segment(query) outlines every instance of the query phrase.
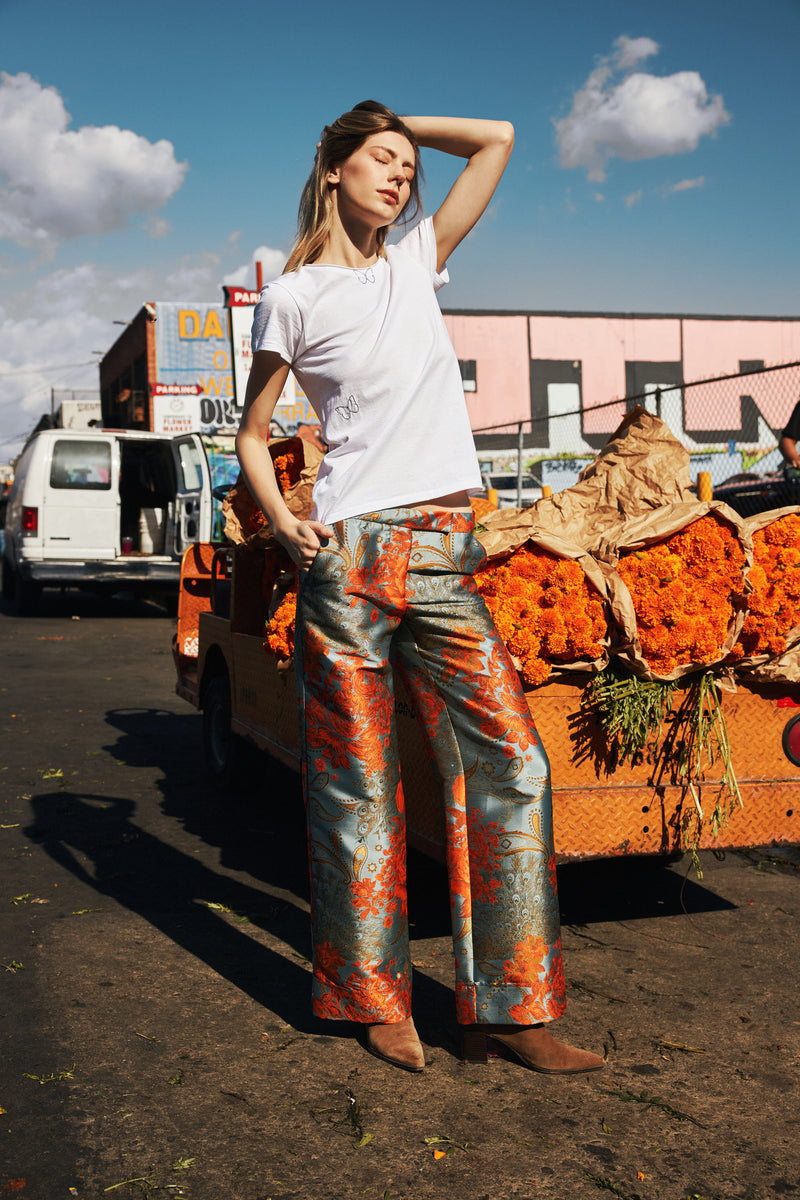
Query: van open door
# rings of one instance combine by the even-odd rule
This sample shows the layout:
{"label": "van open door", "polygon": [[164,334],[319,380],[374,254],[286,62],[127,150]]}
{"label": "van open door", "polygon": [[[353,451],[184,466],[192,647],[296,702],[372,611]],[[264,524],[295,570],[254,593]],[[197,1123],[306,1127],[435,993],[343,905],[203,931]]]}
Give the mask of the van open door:
{"label": "van open door", "polygon": [[211,538],[212,507],[211,476],[205,449],[199,434],[188,434],[173,438],[172,447],[175,460],[177,484],[175,508],[175,551],[181,556],[188,546],[197,541],[209,542]]}

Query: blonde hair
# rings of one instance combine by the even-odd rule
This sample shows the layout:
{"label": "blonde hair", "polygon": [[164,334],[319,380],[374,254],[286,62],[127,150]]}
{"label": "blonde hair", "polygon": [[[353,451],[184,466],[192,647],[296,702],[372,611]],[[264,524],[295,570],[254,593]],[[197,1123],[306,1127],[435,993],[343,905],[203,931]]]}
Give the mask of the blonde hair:
{"label": "blonde hair", "polygon": [[[402,134],[410,143],[414,151],[415,169],[410,196],[398,222],[405,223],[413,219],[421,210],[419,186],[421,174],[419,151],[415,138],[399,116],[378,101],[366,100],[342,115],[331,125],[325,127],[316,154],[314,165],[302,191],[298,214],[298,237],[284,269],[285,273],[315,261],[321,253],[333,226],[333,206],[327,178],[330,171],[348,158],[373,134],[388,131]],[[377,252],[382,256],[388,226],[377,230]]]}

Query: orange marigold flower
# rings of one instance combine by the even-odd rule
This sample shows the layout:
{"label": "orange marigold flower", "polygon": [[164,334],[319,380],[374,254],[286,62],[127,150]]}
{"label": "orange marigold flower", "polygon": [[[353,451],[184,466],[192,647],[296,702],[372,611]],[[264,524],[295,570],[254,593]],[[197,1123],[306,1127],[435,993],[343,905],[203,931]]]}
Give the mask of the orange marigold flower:
{"label": "orange marigold flower", "polygon": [[271,618],[267,623],[265,648],[281,660],[290,659],[294,653],[294,636],[297,596],[297,584],[296,579],[292,589],[286,593],[280,604]]}
{"label": "orange marigold flower", "polygon": [[786,635],[800,624],[800,514],[792,513],[776,520],[753,535],[754,561],[749,577],[753,590],[749,598],[748,614],[738,640],[732,651],[731,660],[736,661],[745,656],[767,654],[771,656],[783,653],[787,647]]}
{"label": "orange marigold flower", "polygon": [[646,549],[627,553],[620,560],[617,570],[630,591],[637,620],[637,631],[643,655],[651,669],[658,674],[669,674],[678,666],[711,662],[719,657],[734,611],[734,604],[743,592],[744,553],[732,527],[710,512],[669,538]]}
{"label": "orange marigold flower", "polygon": [[501,560],[493,561],[476,575],[476,583],[495,621],[499,632],[509,651],[519,662],[523,678],[532,687],[546,681],[554,664],[597,659],[602,654],[607,628],[602,601],[579,564],[539,549],[528,543]]}
{"label": "orange marigold flower", "polygon": [[302,439],[298,438],[292,438],[281,447],[282,452],[273,459],[273,465],[280,492],[284,494],[299,481],[304,465],[304,453]]}
{"label": "orange marigold flower", "polygon": [[265,516],[249,490],[243,487],[238,490],[234,504],[234,511],[245,539],[256,533],[267,524]]}

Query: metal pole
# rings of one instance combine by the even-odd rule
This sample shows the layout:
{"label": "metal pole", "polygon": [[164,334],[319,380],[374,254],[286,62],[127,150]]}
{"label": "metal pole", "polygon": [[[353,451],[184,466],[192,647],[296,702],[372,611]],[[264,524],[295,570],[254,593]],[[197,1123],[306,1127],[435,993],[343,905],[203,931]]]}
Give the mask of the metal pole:
{"label": "metal pole", "polygon": [[523,431],[523,424],[521,421],[518,426],[518,435],[517,450],[518,454],[517,473],[517,507],[522,507],[522,489],[523,467],[523,444],[524,440]]}

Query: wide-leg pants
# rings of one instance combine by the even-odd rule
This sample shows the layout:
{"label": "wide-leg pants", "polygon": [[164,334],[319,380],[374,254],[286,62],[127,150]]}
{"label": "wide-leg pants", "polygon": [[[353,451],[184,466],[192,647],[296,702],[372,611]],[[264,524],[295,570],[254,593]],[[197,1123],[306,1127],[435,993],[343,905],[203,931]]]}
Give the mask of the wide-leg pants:
{"label": "wide-leg pants", "polygon": [[394,722],[391,653],[409,689],[442,780],[456,977],[456,1009],[459,1022],[533,1023],[557,1018],[565,1008],[548,761],[539,741],[516,672],[471,575],[485,555],[475,537],[470,514],[391,509],[334,523],[334,534],[302,578],[297,609],[296,660],[301,703],[302,769],[308,816],[312,906],[314,1012],[321,1017],[367,1022],[402,1020],[410,1014],[411,969],[407,921],[404,806]]}

